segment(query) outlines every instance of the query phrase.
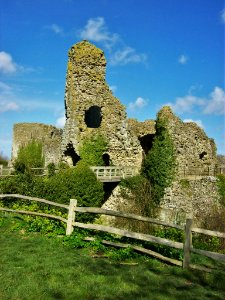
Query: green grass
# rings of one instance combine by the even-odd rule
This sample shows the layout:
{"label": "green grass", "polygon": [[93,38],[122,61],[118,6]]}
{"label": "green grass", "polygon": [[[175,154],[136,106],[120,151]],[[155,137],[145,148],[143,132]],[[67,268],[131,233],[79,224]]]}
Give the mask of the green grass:
{"label": "green grass", "polygon": [[12,225],[15,218],[4,219],[0,227],[0,300],[26,300],[71,299],[142,299],[151,299],[155,300],[168,299],[196,300],[213,299],[225,299],[225,275],[221,273],[215,273],[211,274],[195,271],[185,271],[180,268],[167,265],[151,258],[142,257],[136,258],[132,261],[137,264],[133,265],[129,264],[123,264],[114,260],[105,258],[94,258],[93,253],[89,248],[80,249],[75,249],[70,246],[63,245],[62,238],[51,237],[47,237],[37,233],[26,233],[22,230],[18,231],[12,231]]}

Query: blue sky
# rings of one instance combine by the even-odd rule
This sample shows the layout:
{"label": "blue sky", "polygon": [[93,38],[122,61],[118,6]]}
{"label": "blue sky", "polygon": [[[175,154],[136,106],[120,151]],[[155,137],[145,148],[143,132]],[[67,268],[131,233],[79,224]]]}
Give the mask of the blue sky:
{"label": "blue sky", "polygon": [[85,38],[104,50],[107,60],[107,81],[114,93],[127,108],[128,117],[136,118],[141,121],[155,118],[158,111],[163,105],[171,105],[175,113],[184,121],[195,121],[203,127],[208,136],[215,139],[219,154],[225,154],[225,126],[224,122],[225,108],[224,75],[224,39],[225,18],[224,1],[220,0],[34,0],[1,0],[0,9],[0,152],[10,157],[11,149],[13,124],[20,122],[39,122],[63,127],[64,115],[64,91],[68,49],[77,42]]}

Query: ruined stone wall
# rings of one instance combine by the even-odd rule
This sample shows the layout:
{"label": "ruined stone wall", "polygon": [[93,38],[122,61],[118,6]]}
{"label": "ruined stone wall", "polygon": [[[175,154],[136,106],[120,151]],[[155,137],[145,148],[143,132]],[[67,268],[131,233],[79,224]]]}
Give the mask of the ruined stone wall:
{"label": "ruined stone wall", "polygon": [[163,220],[170,222],[182,224],[186,223],[185,222],[186,218],[193,218],[196,226],[201,226],[203,221],[214,207],[219,204],[219,195],[215,177],[209,176],[207,177],[203,177],[195,180],[185,179],[173,182],[171,187],[167,188],[163,199],[160,204],[160,212],[159,217]]}
{"label": "ruined stone wall", "polygon": [[139,138],[150,134],[151,135],[155,135],[156,130],[155,129],[155,120],[146,120],[142,122],[141,122],[136,119],[133,119],[131,118],[127,120],[128,122],[129,129]]}
{"label": "ruined stone wall", "polygon": [[20,147],[27,145],[32,139],[41,142],[43,146],[43,153],[45,157],[45,166],[52,162],[56,164],[60,161],[60,147],[62,134],[62,130],[55,127],[51,125],[47,125],[38,123],[19,123],[14,125],[13,132],[12,160],[13,162],[17,158],[17,154]]}
{"label": "ruined stone wall", "polygon": [[132,132],[128,130],[128,126],[126,118],[125,108],[116,97],[114,97],[105,80],[105,72],[106,62],[103,51],[86,41],[74,45],[69,51],[69,55],[66,82],[65,98],[66,116],[66,123],[64,129],[61,150],[65,161],[72,165],[75,161],[70,157],[74,155],[79,155],[79,148],[84,140],[94,134],[99,133],[105,136],[109,143],[109,147],[108,154],[113,165],[130,166],[135,166],[140,167],[142,159],[142,149],[137,137]]}
{"label": "ruined stone wall", "polygon": [[214,142],[212,139],[208,138],[203,129],[193,122],[187,123],[182,122],[172,111],[170,107],[166,106],[161,109],[158,115],[159,119],[167,121],[167,126],[171,137],[173,142],[177,166],[179,172],[178,176],[184,172],[184,169],[189,170],[190,173],[206,171],[211,170],[208,175],[213,175],[213,171],[215,167],[217,162],[216,157],[216,147]]}

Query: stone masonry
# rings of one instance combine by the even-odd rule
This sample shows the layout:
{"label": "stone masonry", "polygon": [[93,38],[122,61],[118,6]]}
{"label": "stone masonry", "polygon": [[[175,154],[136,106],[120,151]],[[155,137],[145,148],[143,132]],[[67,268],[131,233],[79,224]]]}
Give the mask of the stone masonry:
{"label": "stone masonry", "polygon": [[178,118],[172,111],[172,109],[168,106],[164,106],[159,112],[157,117],[161,120],[165,120],[167,124],[168,129],[173,142],[177,168],[177,176],[180,177],[180,175],[185,175],[185,171],[193,174],[198,173],[198,174],[204,171],[208,175],[212,175],[217,163],[216,154],[216,146],[214,140],[207,137],[203,129],[193,122],[185,123]]}
{"label": "stone masonry", "polygon": [[[70,166],[75,165],[79,159],[79,150],[84,140],[94,135],[101,134],[107,139],[109,146],[107,153],[111,164],[117,166],[133,166],[139,169],[145,156],[151,148],[155,134],[155,120],[147,120],[143,122],[126,118],[125,108],[113,94],[105,80],[106,60],[103,51],[87,41],[82,41],[72,46],[69,51],[66,79],[65,96],[65,106],[66,122],[63,130],[55,128],[54,126],[36,123],[20,123],[14,125],[12,156],[12,162],[16,159],[19,148],[33,139],[42,142],[46,165],[51,162],[57,164],[61,161],[67,162]],[[189,215],[197,218],[202,214],[206,207],[210,207],[217,200],[217,193],[213,171],[216,165],[216,147],[214,141],[206,136],[205,131],[195,123],[184,123],[173,113],[170,107],[166,106],[158,112],[158,118],[166,120],[167,127],[173,143],[177,169],[175,179],[171,187],[167,189],[161,203],[161,217],[168,220],[179,222]],[[122,203],[118,186],[103,206],[115,209],[121,206],[118,201]],[[193,173],[195,169],[207,173],[208,177],[192,178],[186,178],[187,172]]]}
{"label": "stone masonry", "polygon": [[69,54],[66,82],[65,98],[66,116],[66,122],[63,134],[61,150],[63,159],[72,166],[79,157],[79,148],[85,139],[95,134],[102,134],[108,140],[109,144],[108,154],[113,165],[124,166],[135,166],[140,168],[142,160],[142,149],[139,141],[135,134],[128,130],[128,124],[126,118],[125,108],[116,97],[114,97],[105,80],[105,72],[106,62],[103,51],[86,41],[83,41],[71,47]]}
{"label": "stone masonry", "polygon": [[41,142],[43,146],[43,154],[45,158],[45,164],[46,166],[50,163],[58,164],[60,159],[60,147],[62,134],[62,130],[55,127],[51,125],[47,125],[39,123],[19,123],[14,125],[13,132],[12,160],[12,163],[17,157],[18,151],[20,147],[27,145],[30,141],[35,140]]}

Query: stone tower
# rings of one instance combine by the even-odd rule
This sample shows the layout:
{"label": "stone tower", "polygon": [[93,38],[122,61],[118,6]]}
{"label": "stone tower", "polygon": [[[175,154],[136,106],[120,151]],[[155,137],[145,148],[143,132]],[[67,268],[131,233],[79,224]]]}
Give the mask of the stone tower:
{"label": "stone tower", "polygon": [[81,41],[70,48],[68,55],[68,63],[66,79],[65,97],[66,123],[64,129],[61,147],[62,155],[62,159],[71,165],[75,165],[79,158],[79,148],[85,139],[96,134],[101,134],[109,141],[109,148],[106,154],[113,165],[122,166],[135,166],[140,168],[142,159],[143,151],[137,136],[128,129],[125,108],[116,97],[114,97],[105,80],[105,76],[106,60],[103,51],[99,49],[87,41]]}

